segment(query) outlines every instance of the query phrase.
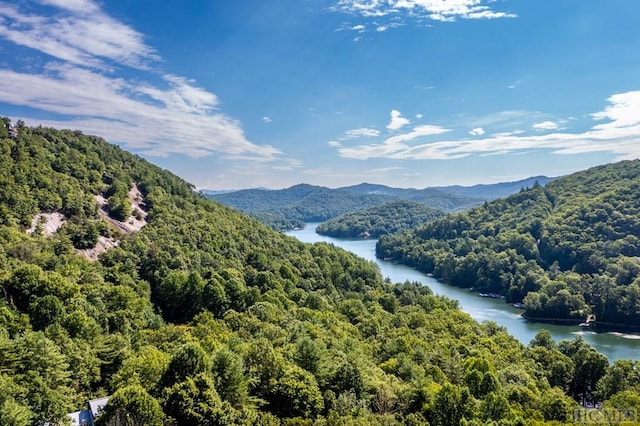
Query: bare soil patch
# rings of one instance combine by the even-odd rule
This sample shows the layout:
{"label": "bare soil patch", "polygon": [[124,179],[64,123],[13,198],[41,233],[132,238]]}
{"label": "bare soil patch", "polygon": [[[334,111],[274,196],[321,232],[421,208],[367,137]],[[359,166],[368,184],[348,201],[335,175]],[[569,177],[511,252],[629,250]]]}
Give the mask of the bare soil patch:
{"label": "bare soil patch", "polygon": [[[128,193],[132,213],[126,221],[122,222],[109,217],[108,212],[107,200],[100,194],[96,195],[95,198],[99,206],[99,214],[101,218],[109,223],[122,234],[127,235],[140,230],[147,224],[146,220],[147,214],[143,195],[135,184]],[[41,213],[34,216],[32,220],[32,226],[26,232],[32,235],[38,228],[46,236],[53,236],[66,223],[66,219],[62,213],[57,212],[55,213]],[[80,254],[90,260],[97,260],[99,255],[109,249],[118,246],[120,242],[114,238],[109,238],[102,236],[98,239],[96,246],[90,249],[76,250],[78,254]]]}
{"label": "bare soil patch", "polygon": [[100,236],[96,245],[96,246],[90,249],[77,250],[77,252],[88,259],[93,261],[98,260],[99,255],[104,252],[113,247],[117,247],[121,243],[113,238],[109,238],[102,236]]}
{"label": "bare soil patch", "polygon": [[53,213],[43,213],[37,214],[33,217],[32,222],[32,226],[26,231],[29,235],[35,233],[39,225],[41,226],[42,232],[44,236],[51,236],[55,234],[63,225],[66,221],[64,215],[58,212]]}
{"label": "bare soil patch", "polygon": [[99,212],[101,217],[123,234],[127,235],[140,230],[147,224],[146,220],[147,214],[145,210],[144,198],[138,187],[135,184],[129,192],[129,200],[131,204],[132,215],[124,222],[113,219],[108,214],[107,199],[100,194],[96,195],[95,197],[100,207]]}

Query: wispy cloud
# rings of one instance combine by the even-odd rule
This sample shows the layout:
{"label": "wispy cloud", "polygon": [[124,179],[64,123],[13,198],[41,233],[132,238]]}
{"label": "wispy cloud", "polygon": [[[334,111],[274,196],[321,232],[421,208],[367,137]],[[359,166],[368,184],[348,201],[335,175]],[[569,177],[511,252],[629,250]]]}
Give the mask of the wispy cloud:
{"label": "wispy cloud", "polygon": [[519,110],[506,110],[496,112],[482,116],[472,116],[468,114],[462,114],[452,118],[449,125],[457,127],[476,128],[480,127],[484,129],[490,128],[492,132],[507,132],[511,133],[521,128],[530,129],[533,123],[546,121],[550,119],[550,115],[539,111]]}
{"label": "wispy cloud", "polygon": [[407,143],[420,138],[442,134],[451,130],[437,126],[426,125],[414,127],[412,131],[407,133],[396,135],[388,138],[381,143],[377,144],[360,145],[353,147],[340,147],[338,151],[342,157],[363,159],[385,157],[391,157],[400,152],[410,149]]}
{"label": "wispy cloud", "polygon": [[329,141],[328,144],[329,146],[334,148],[342,146],[342,142],[348,141],[356,139],[371,138],[376,137],[380,135],[380,131],[376,129],[368,128],[364,127],[362,128],[352,129],[344,132],[344,134],[338,137],[337,140]]}
{"label": "wispy cloud", "polygon": [[348,139],[367,137],[376,137],[380,135],[380,131],[375,129],[367,128],[357,128],[359,129],[354,129],[346,131],[344,137]]}
{"label": "wispy cloud", "polygon": [[366,0],[340,0],[331,8],[335,11],[353,15],[357,15],[367,18],[374,18],[378,19],[389,16],[395,17],[402,14],[417,18],[417,20],[426,19],[445,22],[453,22],[459,19],[486,19],[515,18],[515,14],[509,12],[495,10],[492,4],[496,0]]}
{"label": "wispy cloud", "polygon": [[[460,158],[475,155],[495,155],[545,149],[557,154],[580,154],[600,152],[606,152],[616,155],[618,160],[640,158],[640,90],[612,95],[608,100],[609,104],[604,110],[591,114],[594,120],[603,121],[582,132],[573,133],[559,132],[543,134],[536,133],[528,134],[517,131],[497,134],[485,138],[441,140],[433,137],[449,130],[436,126],[423,126],[414,128],[411,132],[394,136],[378,143],[338,148],[339,154],[344,157],[361,159],[376,158],[409,159],[438,159],[443,160]],[[410,146],[407,141],[419,142]],[[552,127],[542,122],[543,127]]]}
{"label": "wispy cloud", "polygon": [[60,8],[65,9],[76,12],[89,13],[95,12],[99,10],[97,6],[93,1],[89,0],[40,0],[40,3],[47,5],[52,5]]}
{"label": "wispy cloud", "polygon": [[552,121],[546,121],[538,123],[537,123],[533,125],[533,128],[537,130],[554,130],[558,128],[559,126],[558,124]]}
{"label": "wispy cloud", "polygon": [[483,128],[479,127],[477,128],[475,128],[468,132],[473,136],[481,136],[485,134],[485,130]]}
{"label": "wispy cloud", "polygon": [[386,127],[387,129],[395,131],[400,129],[406,125],[410,124],[410,120],[406,118],[402,117],[401,113],[396,110],[392,110],[390,114],[391,115],[391,119],[390,123]]}
{"label": "wispy cloud", "polygon": [[263,116],[262,119],[263,122],[268,124],[272,122],[272,119],[271,118],[267,116]]}
{"label": "wispy cloud", "polygon": [[[145,44],[143,35],[135,30],[103,13],[96,4],[88,0],[65,1],[61,0],[43,0],[42,3],[62,8],[51,15],[35,15],[5,2],[0,2],[0,36],[16,44],[36,50],[60,60],[83,66],[104,68],[108,67],[110,61],[140,69],[148,67],[150,62],[158,61],[159,57],[153,48]],[[27,6],[34,2],[25,1],[17,3],[22,6]]]}
{"label": "wispy cloud", "polygon": [[[274,147],[256,145],[247,141],[240,122],[218,111],[219,103],[217,96],[188,79],[162,71],[160,57],[154,48],[148,45],[143,34],[106,14],[97,2],[90,0],[40,0],[11,3],[0,1],[0,37],[41,55],[44,65],[27,70],[0,68],[0,90],[3,102],[56,114],[61,118],[35,122],[47,126],[72,128],[103,136],[110,141],[149,155],[164,156],[177,153],[198,157],[221,153],[231,156],[242,156],[255,161],[275,161],[282,153]],[[138,70],[135,80],[122,77],[127,69]]]}

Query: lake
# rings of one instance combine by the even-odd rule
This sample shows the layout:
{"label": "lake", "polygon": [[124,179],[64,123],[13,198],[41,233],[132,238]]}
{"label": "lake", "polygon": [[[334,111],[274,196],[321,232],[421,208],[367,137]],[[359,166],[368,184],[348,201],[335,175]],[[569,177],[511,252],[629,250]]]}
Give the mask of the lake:
{"label": "lake", "polygon": [[324,242],[332,243],[363,258],[374,261],[379,265],[382,275],[389,278],[393,282],[416,281],[428,286],[434,293],[458,300],[461,309],[479,321],[489,320],[503,326],[514,336],[524,344],[528,344],[540,329],[548,329],[557,343],[562,340],[573,339],[579,335],[587,342],[600,352],[607,356],[611,362],[618,359],[640,359],[640,334],[611,332],[599,332],[574,326],[558,325],[529,322],[521,317],[522,310],[515,308],[501,300],[482,297],[474,292],[445,284],[416,270],[406,266],[378,259],[375,255],[376,239],[341,239],[326,237],[315,233],[318,223],[309,223],[304,229],[289,231],[285,233],[307,243]]}

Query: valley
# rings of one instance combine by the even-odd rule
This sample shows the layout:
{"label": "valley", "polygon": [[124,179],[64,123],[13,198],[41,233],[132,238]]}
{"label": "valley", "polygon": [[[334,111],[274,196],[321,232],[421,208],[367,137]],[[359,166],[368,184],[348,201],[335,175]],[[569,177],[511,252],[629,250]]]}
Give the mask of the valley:
{"label": "valley", "polygon": [[[504,312],[489,298],[473,318],[462,310],[469,307],[444,294],[430,281],[437,294],[419,282],[424,276],[402,273],[387,280],[371,256],[372,239],[352,240],[369,245],[366,259],[328,243],[305,244],[206,197],[181,178],[98,138],[81,132],[19,125],[17,133],[0,133],[0,418],[0,424],[33,426],[61,424],[89,401],[101,401],[105,408],[95,422],[99,425],[119,424],[119,419],[152,426],[204,424],[254,425],[361,424],[556,424],[571,421],[573,410],[595,404],[611,407],[633,403],[640,384],[637,358],[609,351],[609,359],[590,345],[590,334],[556,342],[549,331],[538,330],[529,342],[490,320]],[[401,232],[381,235],[375,251],[388,250],[388,239],[399,238],[404,244],[425,227],[453,232],[458,224],[485,211],[500,212],[520,211],[519,203],[541,195],[541,185],[460,213],[430,216],[425,223]],[[596,192],[611,185],[603,175],[613,175],[625,198],[608,199],[620,212],[629,196],[635,164],[621,163],[603,167],[597,182],[590,182],[590,200],[601,201]],[[598,283],[630,289],[636,286],[630,236],[611,280]],[[630,207],[612,220],[600,235],[616,235],[621,225],[634,230]],[[574,279],[579,272],[550,269],[556,276]],[[514,216],[511,220],[531,232],[533,223]],[[553,190],[556,206],[561,206],[562,181]],[[529,240],[512,232],[513,241],[530,248]],[[545,209],[546,203],[529,203],[529,210]],[[508,231],[506,220],[492,220]],[[581,217],[591,217],[585,202]],[[608,253],[618,247],[612,238]],[[409,254],[401,243],[391,245]]]}
{"label": "valley", "polygon": [[640,334],[622,331],[587,329],[574,325],[560,325],[528,321],[522,318],[523,310],[514,307],[502,300],[478,296],[478,292],[442,283],[434,278],[407,266],[377,258],[375,254],[376,239],[353,239],[335,238],[321,235],[316,232],[317,223],[309,223],[304,229],[287,231],[287,235],[293,236],[306,243],[327,242],[349,251],[359,256],[377,263],[383,276],[388,278],[393,282],[419,282],[428,287],[435,293],[458,301],[460,308],[477,321],[492,321],[505,328],[524,345],[532,341],[540,330],[548,330],[555,341],[571,340],[578,336],[582,337],[585,341],[607,357],[611,361],[629,359],[640,360]]}

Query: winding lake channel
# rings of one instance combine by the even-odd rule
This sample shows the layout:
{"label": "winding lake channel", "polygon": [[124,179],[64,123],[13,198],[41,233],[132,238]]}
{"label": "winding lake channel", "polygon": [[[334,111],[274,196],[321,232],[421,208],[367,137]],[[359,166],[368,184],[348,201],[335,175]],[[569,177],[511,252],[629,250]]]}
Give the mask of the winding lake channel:
{"label": "winding lake channel", "polygon": [[523,344],[528,344],[539,330],[548,329],[556,342],[563,340],[572,339],[577,335],[581,335],[585,341],[609,358],[610,362],[619,359],[640,359],[640,334],[609,332],[600,332],[575,326],[546,324],[529,322],[521,317],[522,310],[515,308],[501,300],[482,297],[474,292],[445,284],[412,268],[375,258],[375,239],[341,239],[326,237],[315,233],[318,223],[309,223],[304,229],[289,231],[285,233],[307,243],[324,242],[331,243],[366,259],[374,261],[379,265],[382,275],[390,278],[392,282],[417,281],[430,287],[434,293],[458,300],[461,309],[469,314],[478,321],[490,320],[504,327]]}

